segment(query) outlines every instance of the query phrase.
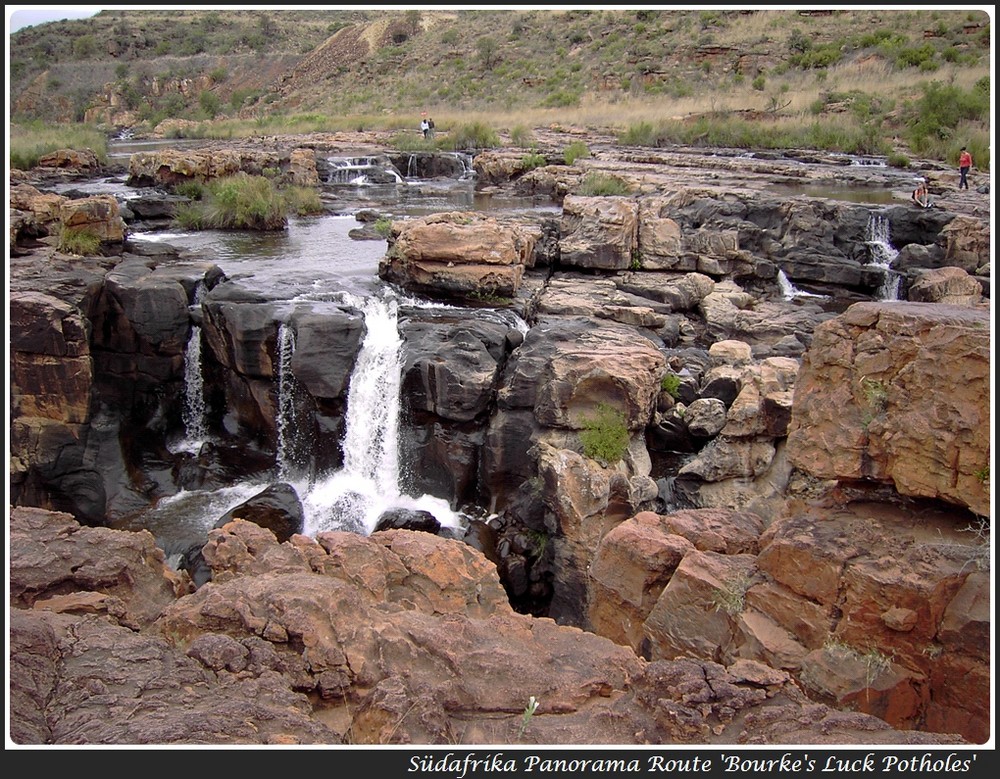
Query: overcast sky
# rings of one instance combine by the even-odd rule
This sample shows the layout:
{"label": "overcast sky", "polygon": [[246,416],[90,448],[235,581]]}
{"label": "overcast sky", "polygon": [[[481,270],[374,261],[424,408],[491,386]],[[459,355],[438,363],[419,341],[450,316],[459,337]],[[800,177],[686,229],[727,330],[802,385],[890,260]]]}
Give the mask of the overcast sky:
{"label": "overcast sky", "polygon": [[8,33],[12,33],[22,28],[52,21],[86,18],[98,13],[101,9],[51,6],[6,6],[8,26]]}

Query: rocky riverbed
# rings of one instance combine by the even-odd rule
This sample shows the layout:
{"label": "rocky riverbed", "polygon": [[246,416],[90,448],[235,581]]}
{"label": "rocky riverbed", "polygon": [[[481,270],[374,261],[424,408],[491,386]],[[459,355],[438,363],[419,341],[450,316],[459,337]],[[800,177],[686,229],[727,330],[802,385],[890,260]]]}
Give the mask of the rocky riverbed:
{"label": "rocky riverbed", "polygon": [[[105,176],[83,152],[65,152],[11,181],[10,277],[12,662],[11,733],[17,743],[498,743],[581,744],[978,743],[990,736],[990,255],[990,192],[956,190],[957,173],[927,161],[901,172],[879,161],[791,150],[781,153],[627,148],[585,129],[547,128],[535,134],[547,165],[526,167],[524,149],[471,153],[478,195],[548,203],[533,213],[455,211],[395,219],[377,275],[394,289],[453,307],[400,306],[402,449],[411,454],[406,485],[470,511],[467,528],[439,530],[417,511],[373,532],[305,531],[296,490],[282,488],[227,514],[188,550],[164,550],[151,532],[125,529],[127,518],[165,497],[267,472],[279,443],[280,329],[294,329],[299,424],[310,432],[312,470],[339,468],[351,375],[369,323],[350,303],[302,303],[240,285],[207,257],[129,240],[130,229],[170,220],[178,181],[268,168],[296,184],[320,187],[327,154],[371,152],[430,181],[468,174],[430,153],[400,160],[377,134],[275,137],[134,156],[119,175],[134,197],[57,195],[55,185]],[[195,325],[202,331],[213,443],[193,456],[167,446],[183,423],[184,357]],[[597,456],[582,443],[597,414],[610,409],[625,433],[621,457]],[[53,236],[64,225],[88,225],[102,238],[102,251],[86,258],[59,253]],[[394,208],[325,189],[330,211],[358,214],[359,226]],[[914,174],[928,178],[936,207],[918,210],[907,200]],[[616,178],[629,195],[592,195],[583,187],[596,174]],[[590,155],[567,166],[560,151],[572,140],[586,141]],[[518,728],[529,695],[543,702],[526,732]]]}

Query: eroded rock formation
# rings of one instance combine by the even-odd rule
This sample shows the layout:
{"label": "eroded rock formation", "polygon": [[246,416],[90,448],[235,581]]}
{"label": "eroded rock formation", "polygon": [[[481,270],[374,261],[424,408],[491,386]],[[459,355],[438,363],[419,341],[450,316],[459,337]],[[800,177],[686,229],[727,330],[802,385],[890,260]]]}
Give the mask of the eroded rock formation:
{"label": "eroded rock formation", "polygon": [[[893,729],[879,719],[810,702],[785,673],[745,659],[728,666],[697,660],[648,662],[603,637],[512,612],[493,565],[464,543],[400,529],[364,537],[349,533],[324,533],[313,539],[295,536],[280,546],[270,532],[239,519],[213,532],[204,552],[214,579],[189,595],[174,592],[177,577],[166,568],[147,534],[105,530],[98,545],[69,517],[28,509],[13,509],[10,523],[18,541],[12,548],[12,586],[21,596],[10,617],[12,740],[23,745],[368,744],[556,743],[571,744],[813,743],[952,744],[956,739]],[[67,581],[63,567],[39,565],[57,532],[66,553],[89,560],[74,579]],[[123,591],[138,548],[147,549],[142,580],[170,597],[170,602]],[[141,605],[155,621],[130,631],[121,620]],[[521,732],[521,711],[532,694],[541,702],[529,728]],[[23,594],[56,591],[62,596],[27,600]]]}
{"label": "eroded rock formation", "polygon": [[[381,278],[432,299],[499,308],[510,316],[400,309],[406,426],[400,435],[416,461],[406,475],[412,490],[479,505],[493,515],[467,543],[404,530],[321,534],[315,540],[234,521],[188,543],[202,560],[196,582],[168,567],[150,535],[86,527],[27,506],[65,511],[89,526],[104,524],[182,490],[271,472],[278,436],[277,386],[284,336],[293,336],[296,421],[313,444],[311,468],[339,465],[345,398],[365,329],[364,315],[349,303],[294,301],[227,280],[211,260],[125,243],[104,257],[72,258],[50,249],[56,227],[68,213],[95,213],[79,199],[11,186],[12,509],[17,611],[10,633],[32,681],[11,691],[23,743],[510,743],[529,694],[549,705],[527,736],[536,743],[952,743],[982,740],[988,726],[989,576],[979,543],[965,528],[988,528],[989,482],[989,225],[978,215],[772,196],[758,177],[787,182],[789,166],[778,161],[603,150],[576,165],[549,164],[528,173],[500,152],[477,156],[476,168],[490,188],[547,195],[564,206],[561,218],[502,219],[455,213],[395,222]],[[134,158],[133,184],[169,185],[272,166],[290,180],[315,185],[315,150],[331,141]],[[183,367],[192,334],[203,339],[208,418],[215,439],[192,457],[177,455],[167,445],[181,425]],[[865,237],[875,210],[891,222],[905,301],[869,300],[885,277],[872,263]],[[589,456],[582,435],[603,410],[619,413],[626,444],[618,457]],[[596,199],[572,193],[588,171],[614,171],[635,193]],[[176,195],[135,201],[128,219],[168,220]],[[788,298],[778,286],[779,270],[812,297]]]}

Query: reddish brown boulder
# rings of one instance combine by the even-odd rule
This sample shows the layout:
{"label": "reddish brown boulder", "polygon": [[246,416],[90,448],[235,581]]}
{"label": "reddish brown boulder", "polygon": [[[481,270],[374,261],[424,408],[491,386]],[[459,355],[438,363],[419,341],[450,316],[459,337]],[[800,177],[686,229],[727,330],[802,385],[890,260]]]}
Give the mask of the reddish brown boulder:
{"label": "reddish brown boulder", "polygon": [[864,480],[892,485],[902,495],[940,499],[969,508],[982,517],[990,514],[989,487],[983,475],[990,458],[990,313],[987,307],[972,308],[922,303],[858,303],[842,315],[817,327],[796,383],[788,443],[789,462],[819,479]]}
{"label": "reddish brown boulder", "polygon": [[104,612],[126,627],[139,630],[152,623],[168,605],[190,589],[188,578],[167,567],[163,550],[156,546],[150,532],[125,533],[104,528],[82,527],[72,516],[19,506],[11,511],[9,536],[11,605],[16,608],[31,608],[78,613]]}
{"label": "reddish brown boulder", "polygon": [[60,218],[63,230],[84,231],[95,234],[103,243],[121,243],[125,238],[125,225],[117,201],[113,195],[95,195],[90,197],[63,201],[60,208]]}
{"label": "reddish brown boulder", "polygon": [[94,151],[88,148],[82,149],[60,149],[41,156],[36,165],[41,168],[52,168],[71,169],[86,173],[95,173],[100,170],[100,163]]}
{"label": "reddish brown boulder", "polygon": [[387,252],[379,267],[379,277],[399,284],[406,289],[460,297],[491,296],[513,297],[520,286],[525,266],[531,263],[533,239],[518,227],[503,225],[494,218],[475,216],[459,211],[394,223]]}

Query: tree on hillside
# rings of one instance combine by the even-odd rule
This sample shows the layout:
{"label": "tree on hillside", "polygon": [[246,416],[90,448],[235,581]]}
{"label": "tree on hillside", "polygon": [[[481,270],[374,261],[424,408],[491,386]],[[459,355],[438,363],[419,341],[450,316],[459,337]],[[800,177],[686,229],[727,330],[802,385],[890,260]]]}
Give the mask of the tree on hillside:
{"label": "tree on hillside", "polygon": [[492,71],[499,61],[499,44],[497,40],[490,36],[486,36],[477,40],[476,46],[483,68],[487,71]]}

